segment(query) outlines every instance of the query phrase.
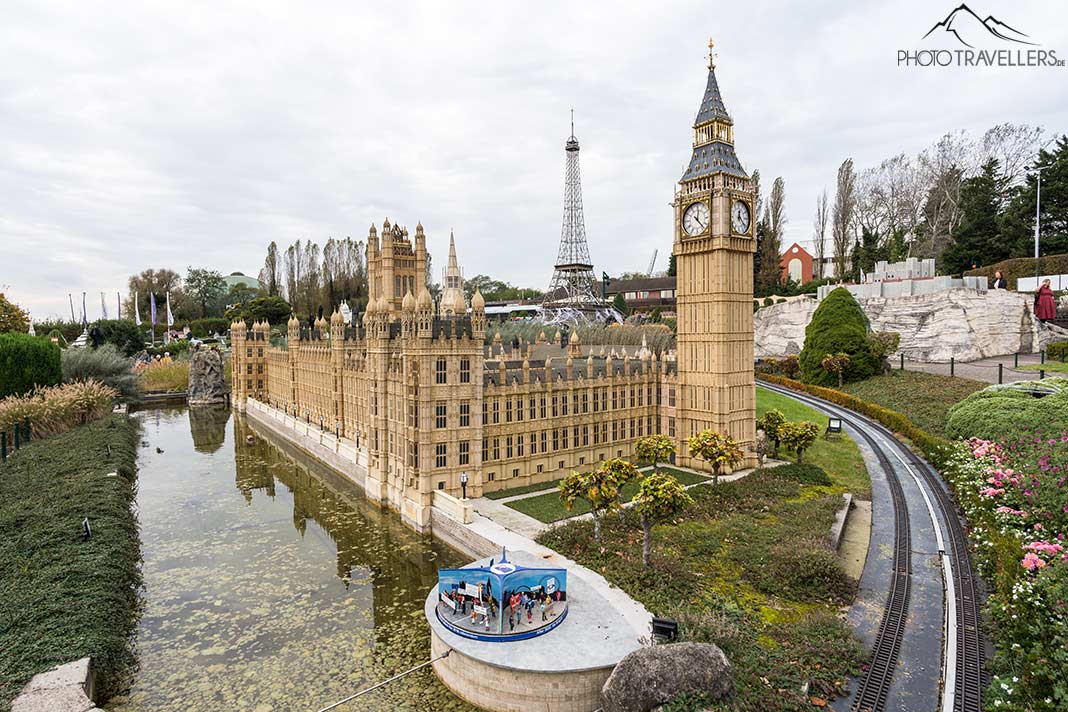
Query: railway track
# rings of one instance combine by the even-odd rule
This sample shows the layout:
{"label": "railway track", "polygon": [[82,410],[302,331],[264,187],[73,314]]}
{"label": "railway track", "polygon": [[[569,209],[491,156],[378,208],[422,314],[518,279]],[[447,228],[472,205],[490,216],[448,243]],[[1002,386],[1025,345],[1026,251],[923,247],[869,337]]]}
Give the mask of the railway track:
{"label": "railway track", "polygon": [[940,712],[981,712],[982,692],[988,681],[984,670],[985,642],[980,626],[981,582],[975,575],[961,520],[954,502],[934,468],[896,439],[891,431],[866,417],[822,399],[769,383],[760,383],[763,388],[788,396],[842,420],[857,435],[871,448],[886,475],[894,513],[894,554],[886,602],[874,644],[869,668],[861,680],[851,708],[852,712],[879,712],[888,708],[888,699],[908,618],[910,587],[911,524],[901,484],[901,476],[910,477],[919,488],[935,531],[942,571],[945,610],[941,677],[942,685]]}

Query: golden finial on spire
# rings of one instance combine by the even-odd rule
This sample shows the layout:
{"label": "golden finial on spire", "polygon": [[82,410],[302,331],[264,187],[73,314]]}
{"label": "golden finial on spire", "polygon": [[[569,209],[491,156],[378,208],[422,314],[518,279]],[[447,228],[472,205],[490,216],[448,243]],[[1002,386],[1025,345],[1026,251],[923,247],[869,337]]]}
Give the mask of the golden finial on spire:
{"label": "golden finial on spire", "polygon": [[709,54],[708,53],[709,67],[710,70],[714,68],[714,53],[713,55],[714,42],[710,35],[708,44]]}

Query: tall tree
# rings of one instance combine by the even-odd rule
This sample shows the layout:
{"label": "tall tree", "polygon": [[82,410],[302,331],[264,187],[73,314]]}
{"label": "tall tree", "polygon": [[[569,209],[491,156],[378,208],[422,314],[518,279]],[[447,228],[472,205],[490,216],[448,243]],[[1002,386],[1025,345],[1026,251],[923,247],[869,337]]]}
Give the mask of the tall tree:
{"label": "tall tree", "polygon": [[194,268],[189,266],[185,280],[185,290],[189,297],[199,305],[201,310],[201,317],[209,317],[209,308],[217,306],[218,299],[226,294],[226,287],[224,279],[218,271],[205,269]]}
{"label": "tall tree", "polygon": [[677,276],[676,257],[674,253],[672,253],[669,258],[669,261],[667,271],[667,276]]}
{"label": "tall tree", "polygon": [[268,296],[278,296],[281,288],[281,266],[279,260],[277,243],[273,241],[268,245],[267,254],[264,265],[259,274],[259,280],[266,291]]}
{"label": "tall tree", "polygon": [[942,256],[942,270],[949,273],[960,273],[979,265],[994,263],[1010,256],[1010,244],[999,234],[998,219],[1004,202],[1006,178],[1000,172],[998,159],[990,158],[984,164],[979,175],[965,180],[961,187],[961,222],[953,237],[952,243],[948,245]]}
{"label": "tall tree", "polygon": [[816,205],[816,211],[813,225],[814,229],[813,239],[816,265],[815,270],[816,279],[824,279],[824,263],[826,255],[826,234],[828,222],[828,195],[825,187],[817,198]]}
{"label": "tall tree", "polygon": [[1000,227],[1011,247],[1013,256],[1033,256],[1038,177],[1041,178],[1040,250],[1042,255],[1056,254],[1068,252],[1068,135],[1061,135],[1050,150],[1042,149],[1027,171],[1024,182],[1012,190],[1009,203],[1002,217]]}
{"label": "tall tree", "polygon": [[856,199],[855,194],[855,183],[856,179],[851,158],[847,158],[841,165],[838,171],[832,222],[832,237],[834,250],[835,268],[835,276],[840,279],[845,276],[848,253],[851,245],[853,214]]}
{"label": "tall tree", "polygon": [[763,215],[764,233],[760,247],[761,275],[763,292],[772,293],[782,283],[781,262],[781,243],[786,221],[785,208],[784,180],[778,176],[774,181],[768,198],[765,202]]}
{"label": "tall tree", "polygon": [[[148,269],[129,277],[128,284],[130,294],[123,303],[124,314],[133,319],[134,311],[134,300],[136,296],[138,311],[143,320],[148,321],[150,312],[150,295],[155,293],[158,310],[165,309],[166,296],[169,292],[172,302],[172,309],[183,299],[182,278],[178,273],[168,269]],[[183,315],[176,314],[176,318],[183,318]]]}

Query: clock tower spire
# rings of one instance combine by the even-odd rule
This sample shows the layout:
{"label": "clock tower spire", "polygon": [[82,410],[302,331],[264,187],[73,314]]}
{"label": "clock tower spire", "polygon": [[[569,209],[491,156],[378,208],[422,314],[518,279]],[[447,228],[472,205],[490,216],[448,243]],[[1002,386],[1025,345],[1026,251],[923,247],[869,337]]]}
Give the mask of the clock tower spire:
{"label": "clock tower spire", "polygon": [[753,364],[752,278],[754,247],[752,217],[753,196],[751,182],[734,150],[733,122],[725,106],[718,83],[710,39],[707,83],[693,126],[692,157],[681,178],[674,202],[674,250],[677,272],[678,351],[677,356],[679,393],[676,416],[681,465],[708,468],[702,460],[689,457],[685,439],[707,428],[731,435],[746,452],[742,467],[755,464],[755,390]]}

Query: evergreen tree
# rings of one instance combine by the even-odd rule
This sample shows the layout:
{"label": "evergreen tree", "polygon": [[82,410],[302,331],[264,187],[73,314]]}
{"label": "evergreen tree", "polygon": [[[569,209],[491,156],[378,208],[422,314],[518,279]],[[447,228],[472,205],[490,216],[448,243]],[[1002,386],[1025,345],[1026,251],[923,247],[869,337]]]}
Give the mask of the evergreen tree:
{"label": "evergreen tree", "polygon": [[677,276],[676,267],[676,257],[674,253],[672,253],[669,258],[669,260],[667,272],[667,276]]}
{"label": "evergreen tree", "polygon": [[1034,236],[1038,168],[1041,175],[1040,249],[1042,255],[1057,254],[1068,252],[1068,135],[1061,135],[1052,150],[1041,150],[1034,164],[1029,167],[1024,183],[1013,190],[1009,203],[1002,216],[999,227],[1011,251],[1010,256],[1033,256]]}
{"label": "evergreen tree", "polygon": [[985,162],[979,175],[965,180],[961,187],[961,206],[962,218],[951,243],[942,255],[942,271],[948,273],[961,273],[976,266],[993,263],[1010,257],[1010,247],[1000,234],[998,217],[1004,203],[1005,181],[1001,174],[997,159],[992,158]]}

